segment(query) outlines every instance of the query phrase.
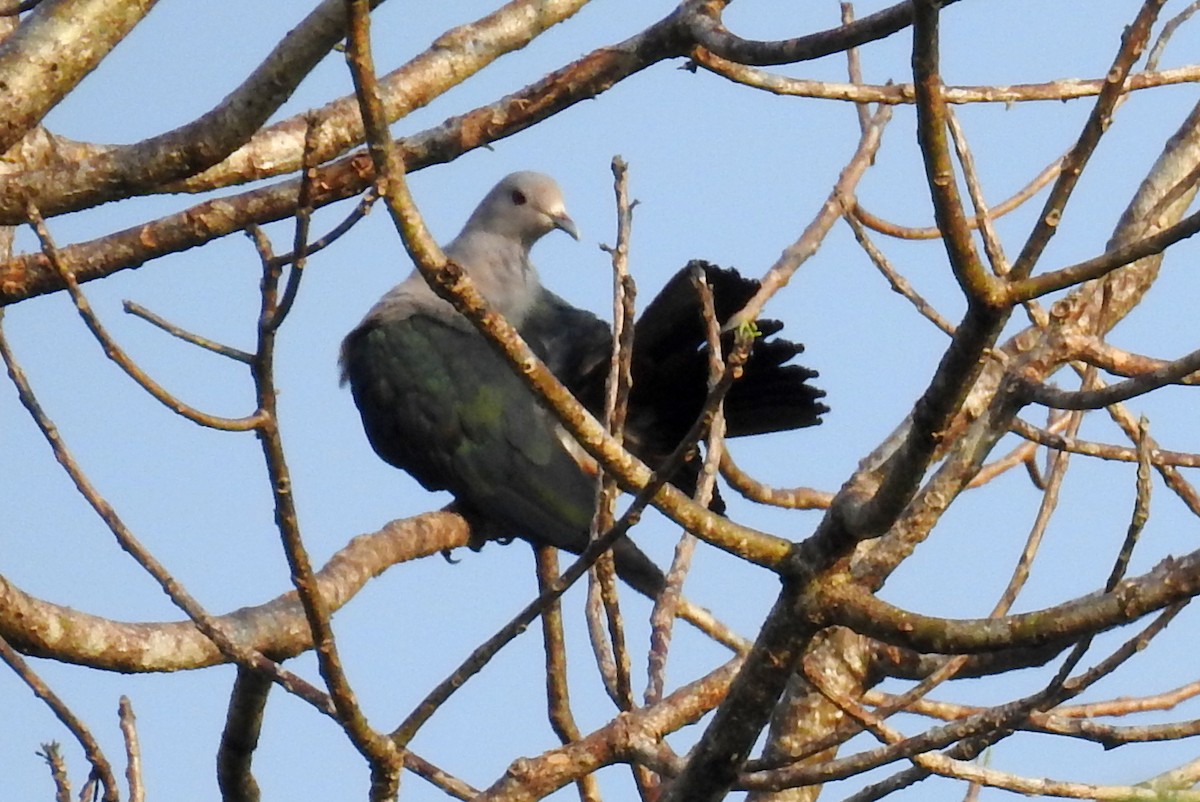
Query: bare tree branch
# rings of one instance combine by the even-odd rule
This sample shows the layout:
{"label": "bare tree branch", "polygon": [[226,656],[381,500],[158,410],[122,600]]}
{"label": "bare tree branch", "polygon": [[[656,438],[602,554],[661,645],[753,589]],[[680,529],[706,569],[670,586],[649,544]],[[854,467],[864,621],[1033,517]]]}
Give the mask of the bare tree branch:
{"label": "bare tree branch", "polygon": [[39,122],[121,41],[155,4],[156,0],[44,0],[0,46],[0,85],[6,88],[0,103],[0,153],[5,153]]}
{"label": "bare tree branch", "polygon": [[[0,659],[12,669],[38,698],[42,700],[78,741],[102,786],[104,802],[118,802],[120,795],[111,766],[90,730],[83,721],[79,719],[63,701],[29,666],[19,653],[5,640],[0,636]],[[56,784],[60,791],[64,785],[59,779]]]}
{"label": "bare tree branch", "polygon": [[[151,191],[163,183],[192,175],[222,161],[230,153],[249,139],[292,93],[323,57],[345,36],[346,17],[344,0],[325,0],[296,27],[246,80],[211,110],[190,123],[137,144],[103,149],[91,158],[0,177],[0,214],[16,214],[20,211],[11,204],[24,200],[37,206],[47,217],[88,208],[110,200]],[[0,131],[0,151],[7,150]],[[109,24],[96,20],[94,27]]]}

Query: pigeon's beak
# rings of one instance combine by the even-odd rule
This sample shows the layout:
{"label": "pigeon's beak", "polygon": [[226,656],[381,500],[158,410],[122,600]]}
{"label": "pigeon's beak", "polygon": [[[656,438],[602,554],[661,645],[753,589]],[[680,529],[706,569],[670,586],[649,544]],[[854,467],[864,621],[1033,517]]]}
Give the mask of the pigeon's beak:
{"label": "pigeon's beak", "polygon": [[555,227],[565,232],[578,242],[580,238],[577,226],[571,217],[563,211],[562,213],[551,215],[550,219]]}

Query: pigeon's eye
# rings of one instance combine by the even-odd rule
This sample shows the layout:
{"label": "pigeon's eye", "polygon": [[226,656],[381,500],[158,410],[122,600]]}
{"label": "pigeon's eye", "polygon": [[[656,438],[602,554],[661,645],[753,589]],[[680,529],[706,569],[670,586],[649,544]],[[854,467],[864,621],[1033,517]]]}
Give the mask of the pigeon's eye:
{"label": "pigeon's eye", "polygon": [[513,190],[511,194],[511,199],[514,205],[520,206],[527,203],[527,197],[521,190]]}

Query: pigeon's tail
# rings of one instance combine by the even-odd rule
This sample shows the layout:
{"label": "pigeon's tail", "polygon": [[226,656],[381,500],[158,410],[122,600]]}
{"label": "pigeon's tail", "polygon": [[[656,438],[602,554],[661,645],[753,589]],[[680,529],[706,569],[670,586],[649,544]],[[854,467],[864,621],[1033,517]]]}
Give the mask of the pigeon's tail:
{"label": "pigeon's tail", "polygon": [[[643,422],[644,431],[653,425],[658,445],[670,450],[685,434],[698,415],[707,393],[708,353],[700,300],[691,278],[694,269],[703,270],[712,288],[718,321],[723,324],[759,290],[760,283],[733,270],[694,260],[667,283],[636,323],[631,407]],[[744,371],[725,399],[727,435],[733,437],[782,431],[816,425],[828,409],[820,400],[825,393],[808,383],[819,374],[789,361],[804,350],[802,345],[776,336],[784,325],[775,319],[756,322],[760,333]],[[726,334],[726,348],[733,339]]]}
{"label": "pigeon's tail", "polygon": [[622,537],[613,545],[614,566],[619,577],[642,594],[652,599],[656,599],[665,586],[665,578],[659,567],[627,537]]}
{"label": "pigeon's tail", "polygon": [[816,371],[797,364],[786,364],[795,356],[803,352],[803,346],[788,340],[772,337],[784,327],[778,320],[760,320],[757,325],[761,336],[756,339],[742,378],[733,385],[726,399],[725,410],[728,436],[735,437],[791,430],[820,424],[821,416],[829,410],[820,400],[826,393],[808,383],[819,375]]}

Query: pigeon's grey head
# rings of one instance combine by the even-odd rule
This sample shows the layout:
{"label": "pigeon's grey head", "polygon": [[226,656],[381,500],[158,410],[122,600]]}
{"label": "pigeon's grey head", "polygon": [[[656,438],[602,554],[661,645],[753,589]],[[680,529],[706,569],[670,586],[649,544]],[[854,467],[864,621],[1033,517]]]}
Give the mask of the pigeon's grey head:
{"label": "pigeon's grey head", "polygon": [[579,234],[575,223],[567,213],[561,189],[553,179],[544,174],[531,171],[520,171],[506,176],[484,197],[467,222],[463,232],[472,231],[486,232],[519,241],[527,248],[553,229],[561,229],[578,241]]}

